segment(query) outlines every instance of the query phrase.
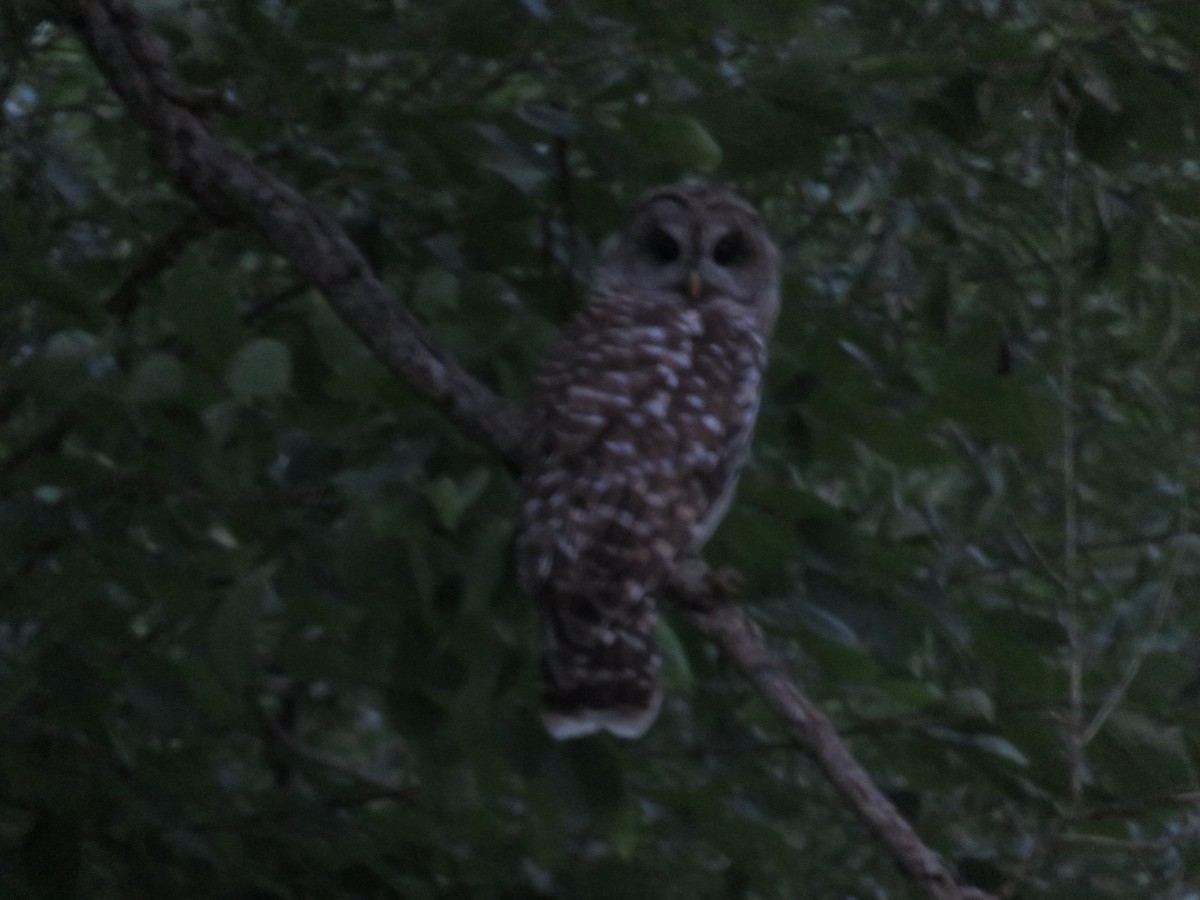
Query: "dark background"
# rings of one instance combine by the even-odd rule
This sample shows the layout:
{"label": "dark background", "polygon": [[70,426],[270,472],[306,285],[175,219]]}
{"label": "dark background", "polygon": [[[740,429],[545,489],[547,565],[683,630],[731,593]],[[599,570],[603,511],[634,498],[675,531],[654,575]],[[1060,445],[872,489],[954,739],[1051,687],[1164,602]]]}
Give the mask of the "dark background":
{"label": "dark background", "polygon": [[[922,838],[978,885],[1022,898],[1183,897],[1200,888],[1200,647],[1197,643],[1200,278],[1200,21],[1191,2],[823,2],[199,0],[140,3],[187,85],[213,94],[212,129],[345,222],[381,276],[470,371],[519,403],[546,342],[582,297],[593,249],[645,187],[691,175],[735,186],[757,204],[786,254],[784,300],[752,464],[707,557],[744,573],[746,604]],[[668,615],[663,635],[669,696],[659,725],[641,742],[550,742],[536,721],[536,622],[510,571],[515,488],[504,467],[381,367],[311,290],[248,229],[209,221],[173,189],[76,39],[25,3],[0,8],[0,889],[4,898],[905,897],[917,895],[744,683],[683,618]]]}

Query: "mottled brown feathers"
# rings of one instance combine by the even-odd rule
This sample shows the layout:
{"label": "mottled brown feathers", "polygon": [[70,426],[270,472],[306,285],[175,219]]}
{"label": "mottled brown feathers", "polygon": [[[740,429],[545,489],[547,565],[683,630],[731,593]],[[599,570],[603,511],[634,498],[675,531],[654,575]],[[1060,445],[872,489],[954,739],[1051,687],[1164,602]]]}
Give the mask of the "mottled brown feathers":
{"label": "mottled brown feathers", "polygon": [[[751,209],[732,193],[710,187],[684,186],[653,191],[641,202],[630,228],[607,247],[589,304],[566,326],[545,361],[534,387],[535,442],[522,483],[523,501],[517,547],[518,575],[541,609],[544,623],[543,718],[554,737],[569,738],[604,729],[624,737],[639,737],[655,719],[660,703],[654,593],[681,555],[699,549],[721,518],[748,450],[766,358],[765,339],[777,307],[777,254]],[[731,234],[751,248],[752,257],[741,270],[714,261],[714,247]],[[647,229],[659,229],[659,247],[645,241]],[[663,252],[666,239],[678,243],[675,254]]]}

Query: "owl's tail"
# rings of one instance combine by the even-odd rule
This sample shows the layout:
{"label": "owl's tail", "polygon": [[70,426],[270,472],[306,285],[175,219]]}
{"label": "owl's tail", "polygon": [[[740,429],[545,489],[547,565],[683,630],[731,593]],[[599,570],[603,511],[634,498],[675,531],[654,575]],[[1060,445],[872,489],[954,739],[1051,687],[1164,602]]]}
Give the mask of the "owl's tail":
{"label": "owl's tail", "polygon": [[562,740],[584,736],[604,729],[621,738],[640,738],[655,721],[662,701],[657,678],[660,662],[656,638],[657,618],[652,599],[643,596],[621,620],[613,620],[587,598],[559,597],[545,605],[545,642],[542,668],[543,690],[543,722],[552,737]]}

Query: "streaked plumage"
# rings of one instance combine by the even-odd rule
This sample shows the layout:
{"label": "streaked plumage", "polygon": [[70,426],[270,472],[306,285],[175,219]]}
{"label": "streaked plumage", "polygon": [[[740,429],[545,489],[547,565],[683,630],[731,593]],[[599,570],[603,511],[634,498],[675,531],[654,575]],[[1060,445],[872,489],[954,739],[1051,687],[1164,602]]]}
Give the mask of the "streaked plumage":
{"label": "streaked plumage", "polygon": [[778,311],[778,254],[751,207],[729,191],[697,184],[660,188],[642,198],[626,231],[606,243],[588,305],[563,329],[534,384],[535,439],[522,481],[523,504],[517,546],[518,575],[538,603],[544,620],[543,718],[554,737],[569,738],[604,729],[623,737],[639,737],[653,722],[660,704],[654,592],[681,556],[700,549],[723,516],[749,448],[766,359],[766,340]]}

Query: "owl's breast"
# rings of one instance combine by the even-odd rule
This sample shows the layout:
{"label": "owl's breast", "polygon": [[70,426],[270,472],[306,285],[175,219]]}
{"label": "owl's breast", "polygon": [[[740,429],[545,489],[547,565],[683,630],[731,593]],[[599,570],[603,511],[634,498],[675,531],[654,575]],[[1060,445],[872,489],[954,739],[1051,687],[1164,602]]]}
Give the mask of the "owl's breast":
{"label": "owl's breast", "polygon": [[676,295],[665,295],[671,299],[635,306],[593,304],[567,327],[535,383],[534,407],[540,426],[540,453],[587,454],[607,443],[617,456],[628,455],[631,441],[637,451],[666,453],[691,447],[697,463],[703,464],[699,448],[719,443],[730,422],[729,415],[756,404],[765,357],[764,344],[750,312],[732,302],[718,299],[695,308]]}
{"label": "owl's breast", "polygon": [[519,553],[528,559],[523,569],[533,583],[555,580],[567,571],[587,572],[618,570],[666,573],[679,553],[705,539],[726,505],[749,446],[765,354],[752,318],[735,304],[715,301],[696,307],[681,302],[605,312],[593,308],[567,327],[536,383],[537,436],[523,483],[524,507]]}

